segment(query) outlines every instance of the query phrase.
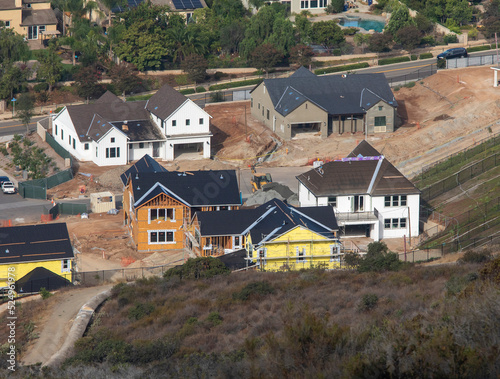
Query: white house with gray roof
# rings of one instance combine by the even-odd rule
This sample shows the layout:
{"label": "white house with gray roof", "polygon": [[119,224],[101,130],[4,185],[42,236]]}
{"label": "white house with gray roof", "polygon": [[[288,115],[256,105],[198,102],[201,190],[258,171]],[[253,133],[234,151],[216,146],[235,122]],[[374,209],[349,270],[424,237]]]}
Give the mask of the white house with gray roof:
{"label": "white house with gray roof", "polygon": [[346,132],[354,133],[359,132],[367,133],[392,132],[396,125],[397,103],[384,75],[385,74],[360,74],[317,76],[302,66],[294,74],[287,78],[266,79],[251,91],[251,112],[254,117],[263,123],[280,137],[286,140],[292,139],[296,133],[307,132],[319,134],[324,138],[333,133],[342,134]]}
{"label": "white house with gray roof", "polygon": [[171,160],[184,151],[197,151],[205,158],[210,158],[211,138],[209,127],[211,116],[192,101],[166,84],[147,101],[124,102],[112,93],[107,92],[93,104],[72,105],[66,107],[54,117],[52,124],[52,134],[58,143],[78,159],[84,161],[92,161],[99,166],[122,165],[141,158],[146,154],[158,159]]}

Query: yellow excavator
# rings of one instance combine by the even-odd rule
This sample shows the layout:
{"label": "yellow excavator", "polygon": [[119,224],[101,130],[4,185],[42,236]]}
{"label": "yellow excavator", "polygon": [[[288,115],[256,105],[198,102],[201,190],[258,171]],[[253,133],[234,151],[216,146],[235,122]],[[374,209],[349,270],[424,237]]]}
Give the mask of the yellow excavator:
{"label": "yellow excavator", "polygon": [[256,166],[251,166],[252,177],[251,178],[252,192],[255,192],[263,187],[265,184],[272,183],[272,178],[270,173],[257,173],[255,167]]}

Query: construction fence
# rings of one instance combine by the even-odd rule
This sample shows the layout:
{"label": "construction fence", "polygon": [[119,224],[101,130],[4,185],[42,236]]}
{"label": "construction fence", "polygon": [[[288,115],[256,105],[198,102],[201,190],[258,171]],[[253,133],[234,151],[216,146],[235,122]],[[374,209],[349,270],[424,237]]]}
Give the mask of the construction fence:
{"label": "construction fence", "polygon": [[494,154],[490,156],[470,165],[456,173],[421,190],[421,199],[425,201],[429,201],[460,185],[461,185],[473,178],[476,177],[500,164],[500,154]]}
{"label": "construction fence", "polygon": [[450,59],[446,60],[446,69],[461,68],[465,68],[471,66],[475,66],[490,65],[494,64],[498,62],[498,58],[496,53],[492,53],[492,54],[480,56],[471,56],[464,58]]}

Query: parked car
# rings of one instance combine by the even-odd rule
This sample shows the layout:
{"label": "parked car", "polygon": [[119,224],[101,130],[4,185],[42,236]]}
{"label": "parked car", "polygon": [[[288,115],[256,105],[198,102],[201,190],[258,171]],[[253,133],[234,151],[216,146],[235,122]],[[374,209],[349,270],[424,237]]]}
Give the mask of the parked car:
{"label": "parked car", "polygon": [[466,57],[468,56],[467,51],[465,48],[459,47],[461,48],[455,48],[449,49],[445,51],[437,56],[438,59],[449,59]]}
{"label": "parked car", "polygon": [[13,183],[9,181],[4,181],[1,186],[3,193],[8,194],[14,194],[17,192]]}
{"label": "parked car", "polygon": [[4,183],[2,182],[10,181],[10,179],[6,176],[0,176],[0,186]]}

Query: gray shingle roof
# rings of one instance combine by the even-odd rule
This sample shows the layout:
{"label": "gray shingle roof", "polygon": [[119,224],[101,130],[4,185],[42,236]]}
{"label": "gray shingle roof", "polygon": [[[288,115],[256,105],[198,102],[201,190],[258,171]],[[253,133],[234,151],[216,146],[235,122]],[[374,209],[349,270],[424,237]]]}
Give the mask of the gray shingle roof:
{"label": "gray shingle roof", "polygon": [[380,159],[372,160],[357,160],[335,161],[326,163],[319,169],[312,169],[296,177],[305,186],[316,196],[331,196],[346,195],[369,194],[373,196],[377,196],[403,194],[417,194],[421,192],[386,159],[366,141],[362,141],[347,157],[354,158],[359,156],[368,157],[381,157]]}
{"label": "gray shingle roof", "polygon": [[147,104],[147,110],[163,120],[167,118],[188,99],[188,98],[167,84],[166,84],[158,90],[149,100]]}
{"label": "gray shingle roof", "polygon": [[307,99],[325,110],[331,115],[340,115],[361,114],[381,100],[397,108],[397,103],[384,75],[385,74],[361,74],[324,76],[319,77],[309,72],[303,66],[288,78],[266,79],[264,83],[275,108],[279,113],[285,116]]}
{"label": "gray shingle roof", "polygon": [[42,25],[53,25],[57,24],[57,19],[53,10],[49,9],[38,10],[32,9],[34,10],[22,10],[22,19],[21,26]]}

